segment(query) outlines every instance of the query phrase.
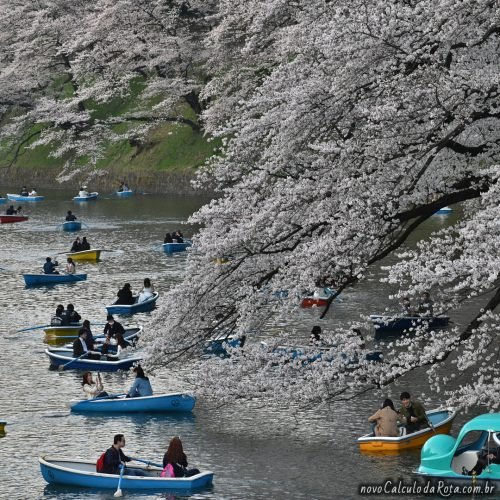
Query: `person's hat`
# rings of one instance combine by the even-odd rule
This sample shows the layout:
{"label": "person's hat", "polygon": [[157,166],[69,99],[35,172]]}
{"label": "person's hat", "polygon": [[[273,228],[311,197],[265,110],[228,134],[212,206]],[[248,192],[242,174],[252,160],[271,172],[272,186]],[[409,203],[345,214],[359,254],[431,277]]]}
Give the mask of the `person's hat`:
{"label": "person's hat", "polygon": [[107,316],[107,321],[111,321],[113,320],[114,322],[114,318],[113,315],[109,314]]}

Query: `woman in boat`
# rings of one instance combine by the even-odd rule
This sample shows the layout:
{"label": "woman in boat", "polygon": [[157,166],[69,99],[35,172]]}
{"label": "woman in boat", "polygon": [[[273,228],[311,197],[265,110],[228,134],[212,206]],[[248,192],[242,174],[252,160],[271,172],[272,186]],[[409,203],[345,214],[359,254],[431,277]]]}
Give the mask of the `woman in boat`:
{"label": "woman in boat", "polygon": [[50,321],[51,326],[61,326],[63,322],[64,306],[61,304],[59,304],[56,309],[55,314],[51,319],[51,323]]}
{"label": "woman in boat", "polygon": [[166,233],[164,240],[164,244],[169,243],[173,243],[173,239],[171,234],[170,233]]}
{"label": "woman in boat", "polygon": [[90,249],[90,244],[88,242],[86,237],[83,237],[81,244],[81,251],[91,250]]}
{"label": "woman in boat", "polygon": [[395,410],[394,405],[391,399],[386,399],[383,404],[380,410],[379,410],[373,415],[368,418],[369,423],[370,422],[376,423],[374,431],[376,437],[394,437],[399,436],[398,422],[403,421],[403,417]]}
{"label": "woman in boat", "polygon": [[125,283],[125,285],[118,291],[117,295],[118,299],[115,304],[129,305],[133,304],[136,302],[131,289],[131,285],[129,283]]}
{"label": "woman in boat", "polygon": [[75,274],[76,270],[76,267],[74,262],[72,258],[68,256],[67,260],[66,269],[66,273],[69,274]]}
{"label": "woman in boat", "polygon": [[29,192],[29,196],[37,196],[37,192],[35,188],[31,188],[33,189]]}
{"label": "woman in boat", "polygon": [[81,327],[87,331],[87,335],[86,342],[89,347],[89,349],[94,350],[95,346],[95,340],[93,334],[91,330],[90,321],[88,320],[84,320]]}
{"label": "woman in boat", "polygon": [[124,189],[125,183],[124,181],[121,181],[118,189],[118,192],[122,192],[126,189]]}
{"label": "woman in boat", "polygon": [[70,250],[70,253],[73,253],[81,251],[81,242],[80,237],[76,237],[76,238],[74,241]]}
{"label": "woman in boat", "polygon": [[173,236],[173,238],[174,242],[181,243],[185,242],[184,241],[182,234],[181,235],[180,231],[176,231]]}
{"label": "woman in boat", "polygon": [[108,393],[104,391],[104,390],[100,374],[98,374],[97,381],[94,382],[91,372],[87,372],[83,375],[82,384],[82,388],[88,400],[93,399],[97,397],[103,397],[108,396]]}
{"label": "woman in boat", "polygon": [[[171,466],[171,471],[173,468],[174,477],[189,477],[201,473],[197,468],[188,469],[188,461],[183,449],[182,443],[179,437],[173,437],[170,442],[166,453],[163,458],[164,471],[166,471],[169,465]],[[162,473],[163,477],[164,473]]]}
{"label": "woman in boat", "polygon": [[145,375],[142,366],[138,365],[132,370],[136,373],[136,377],[133,384],[127,394],[128,398],[149,396],[153,395],[153,392],[149,378]]}
{"label": "woman in boat", "polygon": [[145,278],[144,281],[144,286],[139,295],[138,302],[138,303],[143,302],[149,298],[153,296],[154,292],[154,287],[153,287],[149,278]]}
{"label": "woman in boat", "polygon": [[[120,359],[120,356],[123,350],[127,348],[129,345],[125,340],[121,332],[117,332],[113,335],[108,335],[103,346],[102,351],[104,353],[106,353],[108,361],[116,361]],[[109,346],[116,346],[116,353],[109,353]]]}
{"label": "woman in boat", "polygon": [[88,197],[89,195],[88,191],[87,190],[87,186],[81,186],[80,189],[78,196],[79,197]]}

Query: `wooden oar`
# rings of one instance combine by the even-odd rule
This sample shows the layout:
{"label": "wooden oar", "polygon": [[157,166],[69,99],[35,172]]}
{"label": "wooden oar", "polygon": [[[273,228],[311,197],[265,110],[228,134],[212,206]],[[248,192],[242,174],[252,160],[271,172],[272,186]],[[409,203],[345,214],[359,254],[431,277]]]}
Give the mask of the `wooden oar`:
{"label": "wooden oar", "polygon": [[84,353],[78,357],[73,359],[67,363],[63,365],[59,365],[58,368],[59,371],[63,371],[66,367],[84,357],[85,356],[87,356],[88,352],[86,352]]}
{"label": "wooden oar", "polygon": [[121,484],[124,471],[124,467],[123,464],[120,464],[120,475],[116,492],[114,493],[114,497],[121,497],[122,495]]}

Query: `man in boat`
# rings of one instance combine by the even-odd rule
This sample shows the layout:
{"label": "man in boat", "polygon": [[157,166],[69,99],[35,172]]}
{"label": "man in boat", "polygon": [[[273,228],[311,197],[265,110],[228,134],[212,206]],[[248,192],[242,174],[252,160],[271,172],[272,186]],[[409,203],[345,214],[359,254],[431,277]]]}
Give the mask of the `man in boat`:
{"label": "man in boat", "polygon": [[474,467],[469,471],[463,466],[462,471],[463,475],[475,475],[477,476],[481,474],[485,468],[491,464],[500,464],[500,448],[497,447],[495,442],[491,438],[490,434],[490,443],[488,444],[487,451],[483,451],[486,446],[486,442],[483,448],[478,454],[478,458],[476,463]]}
{"label": "man in boat", "polygon": [[77,220],[77,217],[73,214],[71,210],[70,209],[67,213],[65,221],[73,221]]}
{"label": "man in boat", "polygon": [[[86,328],[81,328],[79,331],[79,336],[73,343],[73,357],[77,358],[82,356],[88,359],[100,360],[101,354],[97,352],[91,350],[87,343],[87,338],[88,332]],[[86,356],[82,355],[86,354]]]}
{"label": "man in boat", "polygon": [[74,241],[70,250],[70,253],[73,253],[81,251],[81,241],[79,237],[77,237]]}
{"label": "man in boat", "polygon": [[104,334],[107,336],[111,337],[118,333],[119,334],[123,335],[125,331],[125,330],[121,323],[115,321],[113,316],[111,314],[107,315],[107,321],[105,326],[104,327]]}
{"label": "man in boat", "polygon": [[77,323],[81,320],[81,317],[76,311],[73,304],[68,304],[66,310],[62,313],[61,317],[62,321],[62,326],[67,326],[72,324]]}
{"label": "man in boat", "polygon": [[428,423],[424,406],[420,402],[411,399],[409,392],[401,392],[400,398],[402,405],[399,410],[403,417],[405,417],[407,434],[413,433],[423,428],[428,426]]}
{"label": "man in boat", "polygon": [[20,196],[29,196],[29,194],[28,190],[26,186],[23,186],[20,193]]}
{"label": "man in boat", "polygon": [[86,237],[83,237],[81,244],[80,250],[83,251],[90,250],[90,244],[88,242]]}
{"label": "man in boat", "polygon": [[57,261],[53,262],[52,261],[51,257],[47,257],[46,260],[45,265],[44,263],[43,268],[44,274],[59,274],[59,273],[56,269],[57,265],[58,267],[58,263]]}
{"label": "man in boat", "polygon": [[431,300],[430,295],[428,292],[423,292],[421,296],[421,299],[418,305],[418,311],[419,315],[424,316],[428,316],[432,317],[433,315],[433,306],[434,302]]}
{"label": "man in boat", "polygon": [[117,295],[118,299],[115,304],[130,305],[131,305],[135,303],[135,299],[131,290],[131,286],[129,283],[125,283],[125,285],[118,291]]}
{"label": "man in boat", "polygon": [[17,211],[15,210],[13,204],[6,209],[6,215],[13,215],[17,214]]}
{"label": "man in boat", "polygon": [[99,472],[107,474],[120,474],[120,465],[125,468],[123,474],[127,476],[146,476],[146,474],[142,471],[125,467],[126,462],[130,462],[132,459],[126,456],[122,450],[126,443],[125,438],[123,434],[118,434],[114,436],[113,445],[105,452],[104,459],[104,465],[103,470],[99,471]]}

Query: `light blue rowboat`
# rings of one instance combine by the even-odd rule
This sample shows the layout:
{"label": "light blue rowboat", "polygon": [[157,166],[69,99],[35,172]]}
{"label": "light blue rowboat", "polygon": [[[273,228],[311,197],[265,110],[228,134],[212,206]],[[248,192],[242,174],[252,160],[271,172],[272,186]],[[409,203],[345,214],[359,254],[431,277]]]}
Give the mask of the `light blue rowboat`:
{"label": "light blue rowboat", "polygon": [[79,202],[84,202],[88,201],[95,200],[98,198],[98,192],[93,192],[86,196],[82,196],[84,197],[77,196],[73,197],[73,200]]}
{"label": "light blue rowboat", "polygon": [[140,397],[128,398],[123,394],[116,397],[105,397],[88,400],[72,401],[70,407],[72,411],[85,412],[116,412],[123,413],[154,412],[158,413],[165,412],[191,412],[195,405],[195,398],[187,394],[179,393],[172,393]]}
{"label": "light blue rowboat", "polygon": [[[43,456],[39,458],[41,473],[45,481],[51,484],[60,484],[100,489],[116,490],[118,486],[119,475],[96,473],[96,461],[85,461],[77,459],[50,458]],[[127,468],[139,470],[146,474],[146,477],[123,475],[120,486],[122,490],[181,491],[192,490],[206,487],[212,483],[214,473],[210,471],[202,472],[191,477],[165,478],[160,477],[163,468],[147,465],[149,466],[132,465],[128,461]]]}
{"label": "light blue rowboat", "polygon": [[36,195],[37,196],[25,196],[14,194],[7,194],[7,197],[9,200],[21,202],[38,202],[44,200],[45,197]]}
{"label": "light blue rowboat", "polygon": [[159,292],[154,292],[152,296],[144,301],[128,305],[124,304],[116,304],[116,302],[111,305],[106,307],[108,314],[130,315],[141,312],[147,312],[153,310],[155,307],[156,302],[159,296]]}
{"label": "light blue rowboat", "polygon": [[0,204],[4,204],[8,201],[7,200],[6,198],[0,198]]}
{"label": "light blue rowboat", "polygon": [[184,240],[184,242],[182,243],[166,243],[162,245],[164,253],[170,254],[185,251],[187,248],[192,246],[192,242],[189,240]]}
{"label": "light blue rowboat", "polygon": [[65,365],[63,370],[74,370],[95,371],[114,372],[119,370],[123,370],[127,371],[142,360],[142,357],[134,356],[121,358],[113,361],[88,359],[84,358],[74,358],[72,349],[62,348],[45,349],[45,354],[49,357],[51,367],[56,367]]}
{"label": "light blue rowboat", "polygon": [[85,281],[87,278],[87,274],[23,274],[23,276],[26,286],[49,285],[82,281]]}
{"label": "light blue rowboat", "polygon": [[131,190],[128,190],[124,191],[118,191],[117,190],[116,195],[123,198],[125,197],[129,197],[133,195],[135,193]]}
{"label": "light blue rowboat", "polygon": [[448,207],[444,207],[438,210],[439,211],[434,212],[434,214],[443,215],[451,213],[453,210],[452,208]]}
{"label": "light blue rowboat", "polygon": [[62,225],[62,230],[68,232],[77,231],[81,230],[82,224],[80,221],[65,221]]}

